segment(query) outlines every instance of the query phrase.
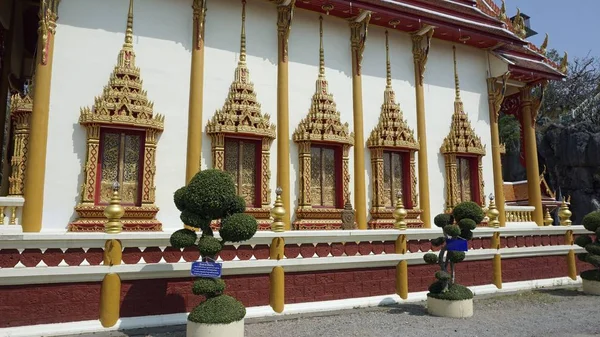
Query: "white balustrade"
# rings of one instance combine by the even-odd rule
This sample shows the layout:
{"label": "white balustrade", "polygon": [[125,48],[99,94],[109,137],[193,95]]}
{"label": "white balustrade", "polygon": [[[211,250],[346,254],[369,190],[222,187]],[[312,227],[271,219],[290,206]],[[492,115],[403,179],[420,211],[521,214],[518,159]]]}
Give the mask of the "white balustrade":
{"label": "white balustrade", "polygon": [[7,196],[5,197],[0,197],[0,232],[4,232],[11,231],[22,232],[21,222],[22,208],[25,201],[23,197],[19,196]]}

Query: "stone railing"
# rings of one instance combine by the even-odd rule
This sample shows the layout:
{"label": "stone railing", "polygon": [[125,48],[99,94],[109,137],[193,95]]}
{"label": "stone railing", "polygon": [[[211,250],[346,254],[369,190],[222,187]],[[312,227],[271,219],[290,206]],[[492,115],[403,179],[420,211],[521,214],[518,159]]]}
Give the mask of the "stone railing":
{"label": "stone railing", "polygon": [[533,222],[533,218],[532,215],[535,209],[535,206],[505,206],[506,222],[518,222],[520,223],[525,222]]}
{"label": "stone railing", "polygon": [[20,218],[21,220],[22,207],[24,203],[24,198],[19,196],[0,197],[0,232],[14,232],[14,231],[18,232],[22,231],[21,223]]}

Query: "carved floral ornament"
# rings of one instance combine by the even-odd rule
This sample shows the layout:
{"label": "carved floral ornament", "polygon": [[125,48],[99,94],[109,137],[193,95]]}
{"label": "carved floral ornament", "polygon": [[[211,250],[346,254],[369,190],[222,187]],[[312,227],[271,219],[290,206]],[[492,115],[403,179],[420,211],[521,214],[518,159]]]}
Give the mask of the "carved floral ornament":
{"label": "carved floral ornament", "polygon": [[366,41],[368,33],[368,27],[371,17],[372,13],[369,11],[363,12],[361,11],[359,15],[355,20],[350,23],[351,33],[351,43],[352,51],[354,55],[354,61],[356,64],[356,71],[357,75],[361,75],[362,63],[363,55]]}
{"label": "carved floral ornament", "polygon": [[250,81],[250,76],[246,61],[245,9],[245,1],[243,1],[240,58],[234,74],[234,80],[230,86],[229,92],[222,109],[216,111],[211,120],[207,122],[206,131],[211,138],[213,168],[225,170],[225,138],[245,136],[259,140],[261,144],[261,170],[260,180],[255,185],[260,187],[260,208],[248,207],[246,211],[254,216],[258,221],[261,229],[270,229],[270,163],[270,147],[276,135],[275,125],[270,122],[270,115],[261,113],[261,106],[257,99],[257,95],[254,88],[254,84]]}
{"label": "carved floral ornament", "polygon": [[471,157],[476,159],[477,169],[477,176],[473,177],[470,172],[466,173],[470,176],[469,180],[476,179],[477,187],[479,191],[478,196],[478,200],[470,200],[482,205],[485,203],[484,185],[482,169],[482,158],[486,153],[485,147],[482,143],[480,138],[472,127],[467,115],[464,111],[463,103],[460,96],[459,78],[457,73],[456,48],[453,46],[455,82],[455,94],[454,111],[449,135],[444,140],[440,150],[445,159],[446,179],[446,210],[450,210],[459,203],[461,202],[458,172],[458,157]]}
{"label": "carved floral ornament", "polygon": [[196,49],[198,50],[202,49],[204,45],[205,29],[205,25],[207,9],[207,0],[193,0],[192,9],[193,7],[193,19],[195,35],[194,40],[194,44]]}
{"label": "carved floral ornament", "polygon": [[125,206],[125,214],[122,219],[125,230],[161,230],[162,224],[155,219],[158,208],[154,205],[155,199],[155,184],[154,180],[156,170],[155,155],[158,137],[164,128],[164,116],[153,113],[153,103],[148,100],[146,91],[142,90],[142,81],[140,77],[140,70],[135,64],[135,53],[133,49],[133,0],[130,1],[124,45],[119,53],[117,63],[100,97],[96,97],[92,108],[86,107],[81,109],[79,123],[87,129],[87,156],[84,168],[84,181],[82,185],[81,201],[76,207],[79,218],[68,227],[72,231],[87,231],[102,230],[106,220],[103,213],[105,206],[96,204],[96,199],[98,192],[97,181],[102,169],[98,164],[100,154],[100,137],[102,129],[122,130],[127,129],[140,131],[143,135],[143,160],[136,165],[142,168],[141,177],[141,206]]}
{"label": "carved floral ornament", "polygon": [[29,145],[30,119],[33,108],[33,89],[31,86],[26,95],[16,94],[11,97],[10,110],[14,136],[13,145],[13,154],[11,160],[11,174],[9,178],[9,196],[22,196],[23,192]]}
{"label": "carved floral ornament", "polygon": [[61,0],[41,0],[39,10],[39,32],[41,40],[42,46],[41,61],[42,65],[47,65],[48,58],[48,54],[50,39],[52,39],[56,32],[56,22],[58,18],[58,8]]}
{"label": "carved floral ornament", "polygon": [[[316,90],[312,98],[308,114],[300,123],[293,134],[293,141],[297,143],[299,147],[300,178],[299,205],[296,211],[296,220],[294,224],[297,229],[318,229],[339,228],[341,224],[341,217],[343,206],[349,199],[350,194],[349,189],[350,176],[349,169],[349,149],[354,143],[354,135],[350,133],[348,123],[342,124],[333,96],[328,90],[328,82],[325,76],[325,63],[324,58],[322,17],[320,17],[320,54],[319,73],[316,83]],[[341,176],[342,189],[336,193],[342,193],[345,202],[334,208],[313,208],[311,196],[311,145],[316,143],[341,147],[342,155],[342,164]]]}
{"label": "carved floral ornament", "polygon": [[[392,87],[391,68],[389,53],[388,33],[386,30],[386,87],[384,93],[384,101],[382,105],[378,124],[372,131],[367,141],[367,146],[370,150],[371,154],[373,201],[371,211],[372,219],[369,223],[372,228],[393,228],[393,209],[386,209],[384,198],[384,150],[406,151],[409,155],[410,165],[410,182],[411,190],[410,195],[412,208],[409,212],[408,222],[419,226],[421,222],[417,218],[420,213],[418,206],[417,179],[415,166],[415,152],[419,150],[419,143],[415,139],[413,131],[405,120],[400,106],[395,99],[395,93]],[[399,191],[394,191],[394,195]]]}

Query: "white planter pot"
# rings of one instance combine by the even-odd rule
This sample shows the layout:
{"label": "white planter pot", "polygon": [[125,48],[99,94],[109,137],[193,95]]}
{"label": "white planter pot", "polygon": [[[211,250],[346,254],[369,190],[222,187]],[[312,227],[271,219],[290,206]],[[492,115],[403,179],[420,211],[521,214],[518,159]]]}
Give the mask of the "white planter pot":
{"label": "white planter pot", "polygon": [[430,315],[443,317],[458,318],[465,318],[473,316],[473,299],[463,300],[454,300],[456,301],[438,299],[427,296],[427,308]]}
{"label": "white planter pot", "polygon": [[582,285],[584,293],[592,295],[600,295],[600,282],[591,280],[582,279]]}
{"label": "white planter pot", "polygon": [[186,337],[244,337],[244,319],[228,324],[208,324],[196,323],[187,321],[187,328]]}

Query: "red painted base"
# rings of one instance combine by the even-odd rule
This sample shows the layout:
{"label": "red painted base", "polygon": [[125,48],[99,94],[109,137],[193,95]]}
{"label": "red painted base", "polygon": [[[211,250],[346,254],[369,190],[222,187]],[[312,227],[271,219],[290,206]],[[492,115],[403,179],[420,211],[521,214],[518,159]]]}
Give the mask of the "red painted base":
{"label": "red painted base", "polygon": [[[39,324],[69,322],[99,319],[100,282],[38,285],[4,286],[0,289],[0,328]],[[312,302],[394,294],[395,290],[395,267],[352,269],[329,271],[285,273],[285,303]],[[190,312],[203,298],[191,294],[192,278],[182,279],[159,279],[123,281],[121,293],[121,317],[130,317]],[[503,282],[508,282],[541,279],[567,276],[567,263],[566,256],[541,257],[502,259],[502,272]],[[248,307],[269,305],[269,275],[244,275],[223,277],[227,285],[226,293],[232,295]],[[456,273],[458,283],[467,286],[492,284],[492,260],[484,260],[458,263]],[[426,291],[431,283],[435,281],[434,274],[437,269],[435,265],[409,265],[408,270],[409,292]],[[577,263],[578,270],[590,269],[588,264]]]}

